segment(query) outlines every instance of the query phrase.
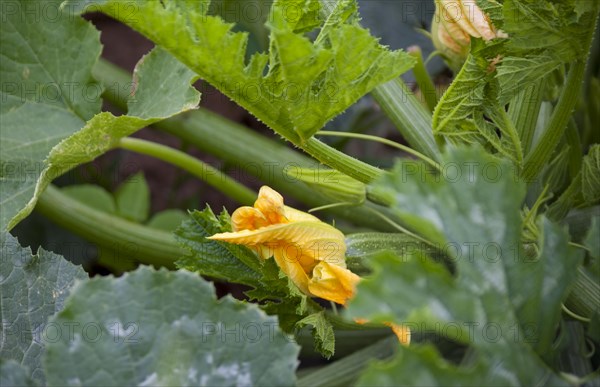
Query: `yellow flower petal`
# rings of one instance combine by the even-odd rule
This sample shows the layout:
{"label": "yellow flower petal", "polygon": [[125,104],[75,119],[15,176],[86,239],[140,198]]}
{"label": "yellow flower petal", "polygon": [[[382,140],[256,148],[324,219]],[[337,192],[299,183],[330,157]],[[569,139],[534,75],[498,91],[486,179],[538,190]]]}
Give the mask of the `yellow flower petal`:
{"label": "yellow flower petal", "polygon": [[287,223],[288,219],[286,218],[283,198],[279,193],[267,186],[264,186],[260,189],[258,198],[254,204],[254,208],[263,214],[270,224]]}
{"label": "yellow flower petal", "polygon": [[306,294],[323,298],[343,304],[353,296],[359,277],[346,269],[345,257],[346,247],[343,233],[332,226],[307,213],[285,206],[281,195],[267,186],[263,186],[253,207],[240,207],[232,215],[232,232],[215,234],[208,239],[249,246],[265,260],[273,256],[281,270]]}
{"label": "yellow flower petal", "polygon": [[392,323],[388,322],[383,323],[387,326],[389,326],[397,337],[399,341],[402,345],[408,346],[410,344],[411,338],[411,333],[410,328],[404,325]]}
{"label": "yellow flower petal", "polygon": [[[405,325],[400,324],[396,324],[389,322],[383,322],[383,324],[391,328],[393,332],[396,336],[401,345],[409,346],[411,339],[411,332],[409,327]],[[354,318],[354,322],[358,324],[365,324],[369,323],[369,319],[359,318]]]}
{"label": "yellow flower petal", "polygon": [[344,267],[342,267],[322,261],[313,270],[313,275],[308,284],[308,288],[311,294],[321,298],[333,301],[339,304],[345,304],[355,293],[356,286],[361,278]]}

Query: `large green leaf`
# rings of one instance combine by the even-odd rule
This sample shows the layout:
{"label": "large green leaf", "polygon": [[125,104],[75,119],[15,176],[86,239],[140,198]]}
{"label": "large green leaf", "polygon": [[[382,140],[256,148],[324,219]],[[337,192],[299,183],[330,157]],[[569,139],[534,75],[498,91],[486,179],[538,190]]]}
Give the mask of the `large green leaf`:
{"label": "large green leaf", "polygon": [[[247,33],[231,32],[234,25],[223,21],[220,17],[206,14],[211,1],[160,1],[74,0],[65,2],[64,7],[73,11],[97,9],[135,29],[168,51],[199,74],[203,78],[282,135],[294,141],[307,140],[328,121],[343,111],[376,86],[391,79],[408,70],[413,65],[413,59],[402,51],[389,51],[357,23],[356,1],[348,0],[339,2],[331,17],[325,21],[319,17],[320,2],[315,0],[274,1],[267,25],[270,30],[270,53],[256,53],[246,62]],[[303,33],[324,25],[314,42]]]}
{"label": "large green leaf", "polygon": [[10,229],[31,212],[40,194],[53,179],[80,164],[88,162],[116,146],[119,139],[159,120],[195,107],[199,101],[199,93],[189,86],[195,78],[194,73],[167,53],[159,49],[154,50],[140,61],[134,74],[135,89],[128,101],[129,115],[117,117],[107,112],[95,115],[100,109],[101,88],[94,83],[91,77],[91,70],[99,55],[101,49],[98,32],[81,18],[59,13],[60,17],[51,19],[39,16],[39,2],[16,2],[14,8],[4,7],[1,48],[3,58],[0,69],[7,102],[0,111],[2,120],[0,150],[0,162],[2,166],[0,199],[3,209],[0,219],[0,229]]}
{"label": "large green leaf", "polygon": [[7,360],[0,358],[0,385],[4,387],[33,387],[38,385],[30,378],[29,373],[27,369],[17,362],[13,360]]}
{"label": "large green leaf", "polygon": [[[562,382],[542,360],[554,341],[560,317],[561,306],[576,276],[582,253],[568,245],[568,233],[545,219],[540,224],[539,256],[527,256],[521,247],[521,226],[520,207],[525,195],[524,184],[518,180],[510,163],[490,156],[481,149],[469,149],[454,149],[443,156],[441,175],[426,179],[419,174],[407,177],[400,162],[392,174],[383,178],[372,187],[390,201],[392,214],[410,226],[428,224],[431,229],[426,235],[448,254],[454,275],[447,267],[419,254],[406,254],[401,257],[388,253],[374,258],[374,276],[359,284],[357,297],[350,303],[348,315],[372,320],[405,323],[418,333],[423,329],[432,329],[445,336],[473,347],[475,355],[470,366],[458,368],[450,365],[440,356],[428,350],[410,347],[402,350],[394,364],[421,364],[412,371],[423,368],[413,380],[429,381],[433,384],[525,385]],[[375,384],[380,380],[375,371],[388,372],[388,379],[400,370],[385,365],[364,375],[363,384]],[[447,383],[445,376],[448,372],[453,376]]]}
{"label": "large green leaf", "polygon": [[[43,9],[38,2],[12,2],[10,6],[0,7],[0,56],[0,71],[3,101],[0,110],[1,123],[0,130],[0,152],[1,178],[0,203],[2,210],[0,216],[0,229],[4,230],[11,220],[20,212],[20,218],[34,206],[31,200],[34,195],[37,180],[45,166],[44,161],[51,149],[63,139],[80,129],[100,108],[101,87],[92,80],[91,71],[100,54],[99,34],[92,25],[79,18],[74,18],[68,15],[50,19],[41,15]],[[26,204],[30,208],[26,211],[21,211]]]}
{"label": "large green leaf", "polygon": [[4,231],[0,236],[0,318],[2,322],[0,334],[0,358],[14,360],[28,369],[28,376],[43,385],[45,378],[42,368],[41,359],[44,352],[43,338],[49,336],[55,337],[58,328],[47,323],[48,318],[62,309],[65,300],[76,280],[86,279],[87,275],[81,267],[72,264],[59,255],[39,249],[36,255],[32,255],[31,250],[20,246],[16,238]]}
{"label": "large green leaf", "polygon": [[64,310],[52,319],[53,324],[73,327],[72,336],[64,335],[52,342],[47,339],[47,351],[44,363],[49,385],[101,385],[106,386],[149,385],[294,385],[299,347],[279,330],[276,318],[267,316],[255,305],[238,301],[228,296],[217,300],[213,286],[195,274],[185,271],[172,272],[144,267],[118,278],[110,277],[96,278],[77,285],[66,302]]}

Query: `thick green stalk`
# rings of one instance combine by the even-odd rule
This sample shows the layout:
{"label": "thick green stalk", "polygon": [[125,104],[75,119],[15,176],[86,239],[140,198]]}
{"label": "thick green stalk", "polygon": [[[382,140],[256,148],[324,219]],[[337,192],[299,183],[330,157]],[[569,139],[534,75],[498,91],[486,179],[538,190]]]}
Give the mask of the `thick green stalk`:
{"label": "thick green stalk", "polygon": [[[39,198],[36,209],[57,224],[89,241],[120,253],[114,258],[130,263],[137,262],[159,266],[174,267],[174,261],[183,256],[184,252],[175,241],[173,234],[141,225],[95,209],[66,195],[54,186],[50,184]],[[121,266],[120,262],[115,262],[110,266]]]}
{"label": "thick green stalk", "polygon": [[580,98],[582,90],[583,80],[586,74],[586,64],[590,56],[594,34],[596,30],[598,18],[598,9],[597,4],[594,8],[595,16],[591,25],[581,27],[589,29],[583,45],[587,52],[586,56],[571,63],[568,75],[565,81],[558,101],[551,116],[549,124],[529,155],[526,157],[522,176],[524,180],[529,182],[534,180],[548,162],[563,135],[577,103]]}
{"label": "thick green stalk", "polygon": [[309,374],[298,379],[297,386],[346,386],[356,381],[366,366],[375,359],[383,359],[388,358],[392,355],[399,344],[395,336],[393,336],[379,341],[369,346]]}
{"label": "thick green stalk", "polygon": [[550,159],[564,132],[580,95],[586,64],[585,60],[579,60],[572,64],[558,101],[555,107],[548,126],[531,152],[526,158],[522,175],[526,182],[533,181]]}
{"label": "thick green stalk", "polygon": [[508,114],[518,132],[524,155],[527,156],[531,147],[536,127],[538,117],[542,101],[542,94],[541,90],[542,84],[542,80],[538,80],[520,93],[512,100],[509,106]]}
{"label": "thick green stalk", "polygon": [[372,141],[381,143],[389,146],[394,147],[414,156],[426,162],[434,168],[439,170],[440,168],[439,164],[435,162],[426,156],[415,150],[409,147],[399,143],[392,141],[388,139],[377,136],[358,133],[343,132],[331,131],[320,131],[315,135],[320,136],[327,136],[352,138]]}
{"label": "thick green stalk", "polygon": [[398,129],[410,146],[434,160],[439,162],[439,157],[440,151],[433,135],[431,115],[427,111],[425,107],[421,104],[400,78],[398,78],[375,88],[371,93],[382,109]]}
{"label": "thick green stalk", "polygon": [[324,164],[329,166],[361,182],[368,184],[384,174],[384,171],[369,164],[360,161],[325,144],[313,137],[312,137],[299,146],[306,152],[317,159]]}
{"label": "thick green stalk", "polygon": [[256,199],[257,194],[253,191],[220,171],[201,161],[183,152],[157,143],[135,138],[122,138],[118,145],[120,148],[152,156],[179,167],[187,171],[201,179],[231,198],[244,205],[252,205]]}
{"label": "thick green stalk", "polygon": [[421,49],[417,46],[412,46],[407,49],[407,51],[412,57],[416,59],[416,63],[413,69],[414,76],[425,101],[430,112],[433,112],[438,101],[435,86],[424,64]]}

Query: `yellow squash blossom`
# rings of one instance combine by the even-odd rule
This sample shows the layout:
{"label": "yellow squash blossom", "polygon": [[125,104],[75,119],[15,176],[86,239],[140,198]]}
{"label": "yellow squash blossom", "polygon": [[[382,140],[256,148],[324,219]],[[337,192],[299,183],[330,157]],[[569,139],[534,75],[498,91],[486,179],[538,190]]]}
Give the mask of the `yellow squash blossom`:
{"label": "yellow squash blossom", "polygon": [[481,38],[487,41],[497,38],[505,38],[508,36],[503,32],[495,28],[488,15],[483,12],[477,5],[475,0],[435,0],[436,8],[432,25],[432,38],[435,48],[444,55],[453,69],[457,70],[461,67],[469,52],[471,37]]}
{"label": "yellow squash blossom", "polygon": [[[274,258],[280,268],[305,294],[321,298],[345,305],[354,295],[360,277],[347,269],[345,259],[346,248],[344,235],[340,231],[309,214],[284,205],[283,197],[268,186],[262,186],[253,207],[246,206],[238,208],[231,216],[233,232],[214,234],[209,239],[244,245],[253,249],[263,259]],[[402,344],[410,343],[410,331],[406,326],[386,323],[394,332]],[[360,324],[367,320],[359,320]]]}
{"label": "yellow squash blossom", "polygon": [[253,207],[246,206],[237,209],[232,215],[232,232],[216,234],[209,238],[226,242],[245,245],[255,250],[262,259],[273,257],[283,272],[306,294],[344,304],[353,296],[360,277],[350,271],[346,267],[345,256],[346,248],[343,234],[332,226],[322,222],[317,218],[307,213],[285,206],[281,195],[267,186],[263,186]]}

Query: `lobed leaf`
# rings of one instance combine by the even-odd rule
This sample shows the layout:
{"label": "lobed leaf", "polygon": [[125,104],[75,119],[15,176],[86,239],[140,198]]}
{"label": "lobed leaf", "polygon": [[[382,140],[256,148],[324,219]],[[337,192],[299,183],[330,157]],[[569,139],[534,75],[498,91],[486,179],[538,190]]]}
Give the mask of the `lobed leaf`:
{"label": "lobed leaf", "polygon": [[47,352],[44,363],[50,385],[294,385],[299,347],[280,331],[276,318],[266,316],[256,305],[240,302],[228,296],[217,300],[213,286],[196,275],[184,271],[172,272],[143,267],[119,278],[109,277],[96,278],[77,285],[65,304],[65,309],[52,319],[53,324],[73,327],[72,335],[63,335],[56,341],[47,343]]}
{"label": "lobed leaf", "polygon": [[52,180],[78,165],[91,161],[116,146],[119,140],[152,123],[195,107],[199,101],[199,93],[189,86],[196,76],[182,64],[162,50],[156,49],[142,59],[136,68],[134,75],[135,89],[128,100],[129,115],[117,117],[107,112],[96,114],[100,109],[102,89],[92,80],[91,70],[99,56],[101,47],[98,32],[81,18],[61,13],[58,19],[39,18],[39,2],[19,1],[14,8],[4,7],[3,12],[1,55],[7,59],[1,62],[0,72],[3,85],[10,85],[6,90],[6,102],[0,111],[2,120],[0,149],[1,181],[0,202],[3,208],[0,218],[0,229],[10,229],[31,212],[39,196]]}
{"label": "lobed leaf", "polygon": [[[316,0],[274,1],[267,25],[270,31],[269,53],[255,53],[246,63],[247,33],[232,31],[234,25],[223,21],[220,17],[208,14],[210,1],[158,1],[70,0],[63,4],[64,8],[77,12],[99,10],[135,29],[182,61],[203,78],[283,136],[295,142],[308,139],[329,121],[378,85],[394,78],[411,68],[414,60],[403,51],[389,51],[357,23],[356,1],[348,0],[340,1],[326,22],[319,17],[320,2]],[[324,25],[315,40],[311,41],[304,33]]]}
{"label": "lobed leaf", "polygon": [[432,350],[417,346],[401,349],[394,363],[374,367],[364,375],[363,383],[387,383],[399,374],[395,366],[406,362],[413,364],[413,380],[434,384],[517,385],[542,383],[566,384],[541,360],[555,340],[562,305],[577,274],[577,268],[582,260],[582,253],[568,245],[568,233],[545,219],[540,225],[539,256],[529,257],[521,247],[521,226],[520,207],[525,195],[524,184],[518,180],[508,161],[496,159],[478,148],[464,149],[450,150],[442,159],[442,174],[427,179],[418,174],[406,176],[400,163],[392,173],[374,184],[374,188],[390,199],[392,213],[410,227],[426,222],[433,230],[426,235],[434,236],[439,249],[447,253],[454,275],[447,268],[420,254],[398,255],[386,252],[373,260],[374,276],[359,284],[357,297],[349,304],[349,316],[406,324],[415,332],[432,329],[451,340],[470,345],[474,352],[468,366],[454,366]]}
{"label": "lobed leaf", "polygon": [[[83,280],[89,278],[81,266],[75,266],[59,255],[41,249],[33,256],[30,249],[21,247],[17,239],[4,231],[0,236],[0,318],[2,322],[0,333],[0,357],[2,361],[2,377],[13,381],[30,379],[43,386],[46,379],[41,360],[45,350],[43,341],[44,337],[56,337],[60,332],[52,325],[47,322],[48,318],[63,309],[65,300],[77,280]],[[12,360],[21,365],[25,371],[21,370],[5,360]]]}

